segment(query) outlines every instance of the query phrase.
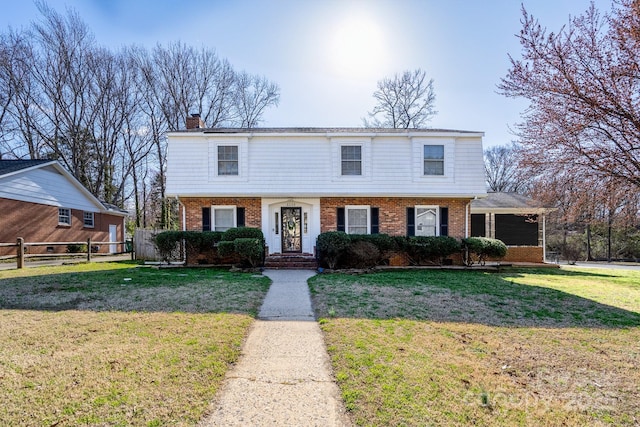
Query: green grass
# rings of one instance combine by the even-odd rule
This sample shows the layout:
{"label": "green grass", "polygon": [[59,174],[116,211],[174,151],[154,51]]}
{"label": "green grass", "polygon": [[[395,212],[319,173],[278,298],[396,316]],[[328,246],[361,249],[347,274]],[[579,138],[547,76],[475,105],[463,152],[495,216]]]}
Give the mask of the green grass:
{"label": "green grass", "polygon": [[615,270],[584,270],[573,269],[505,270],[500,273],[431,270],[382,272],[356,276],[336,274],[316,276],[309,281],[317,316],[321,321],[337,380],[348,410],[356,424],[369,426],[426,425],[458,426],[471,425],[570,425],[636,425],[640,417],[640,377],[637,360],[640,353],[640,273]]}
{"label": "green grass", "polygon": [[140,425],[194,425],[204,416],[230,364],[237,360],[242,342],[268,288],[269,280],[263,276],[210,269],[159,269],[142,267],[129,263],[96,263],[57,267],[33,268],[0,272],[0,342],[11,344],[0,346],[0,417],[5,425]]}

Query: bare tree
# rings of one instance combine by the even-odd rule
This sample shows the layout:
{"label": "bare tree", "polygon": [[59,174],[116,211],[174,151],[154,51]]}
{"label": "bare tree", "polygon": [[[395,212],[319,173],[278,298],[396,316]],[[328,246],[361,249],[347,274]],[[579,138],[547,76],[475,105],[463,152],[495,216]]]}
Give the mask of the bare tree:
{"label": "bare tree", "polygon": [[372,94],[377,103],[373,110],[367,114],[370,119],[363,119],[365,127],[415,128],[424,128],[429,120],[438,112],[434,109],[435,95],[433,84],[433,79],[427,80],[426,72],[420,68],[413,71],[406,71],[391,78],[384,78],[377,83],[378,89]]}
{"label": "bare tree", "polygon": [[279,101],[279,88],[276,84],[269,81],[264,77],[248,75],[245,71],[236,75],[235,84],[235,103],[234,107],[237,113],[239,127],[244,128],[250,128],[255,127],[260,123],[262,115],[265,109],[271,106],[277,106]]}
{"label": "bare tree", "polygon": [[530,101],[530,106],[523,115],[523,122],[517,127],[520,141],[531,164],[546,165],[551,168],[585,170],[599,177],[626,181],[640,188],[640,109],[638,105],[640,58],[640,45],[638,41],[640,14],[639,2],[632,0],[621,0],[609,14],[601,15],[593,4],[586,12],[571,19],[568,25],[556,33],[549,32],[523,8],[522,29],[519,36],[523,56],[519,59],[511,58],[511,68],[498,87],[508,97],[521,97]]}
{"label": "bare tree", "polygon": [[485,173],[489,190],[497,192],[514,192],[521,193],[525,192],[529,184],[529,179],[519,163],[520,158],[518,152],[518,147],[513,143],[509,146],[494,146],[484,151]]}

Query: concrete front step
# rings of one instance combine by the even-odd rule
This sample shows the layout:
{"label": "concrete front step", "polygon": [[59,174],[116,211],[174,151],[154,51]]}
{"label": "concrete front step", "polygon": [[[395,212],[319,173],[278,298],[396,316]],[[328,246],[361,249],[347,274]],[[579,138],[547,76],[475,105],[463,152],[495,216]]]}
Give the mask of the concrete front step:
{"label": "concrete front step", "polygon": [[265,258],[265,268],[276,269],[317,269],[317,262],[314,256],[310,254],[273,254]]}

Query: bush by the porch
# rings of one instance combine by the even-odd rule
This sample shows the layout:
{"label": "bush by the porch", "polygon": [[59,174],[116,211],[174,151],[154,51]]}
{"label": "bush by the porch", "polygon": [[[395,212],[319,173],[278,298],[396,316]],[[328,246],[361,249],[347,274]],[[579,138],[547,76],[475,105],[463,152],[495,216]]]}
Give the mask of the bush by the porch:
{"label": "bush by the porch", "polygon": [[473,264],[473,256],[477,257],[477,262],[483,266],[487,258],[499,259],[504,257],[507,252],[507,247],[501,240],[483,237],[470,237],[468,238],[462,239],[462,246],[465,256],[465,264],[469,265]]}

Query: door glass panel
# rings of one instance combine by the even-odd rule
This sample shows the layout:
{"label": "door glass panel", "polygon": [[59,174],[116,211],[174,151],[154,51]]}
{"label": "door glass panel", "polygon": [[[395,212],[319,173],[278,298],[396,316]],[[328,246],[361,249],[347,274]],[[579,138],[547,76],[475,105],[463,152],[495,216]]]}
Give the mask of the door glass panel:
{"label": "door glass panel", "polygon": [[282,225],[281,229],[282,241],[282,252],[302,252],[301,239],[301,208],[288,208],[283,207],[281,210]]}

